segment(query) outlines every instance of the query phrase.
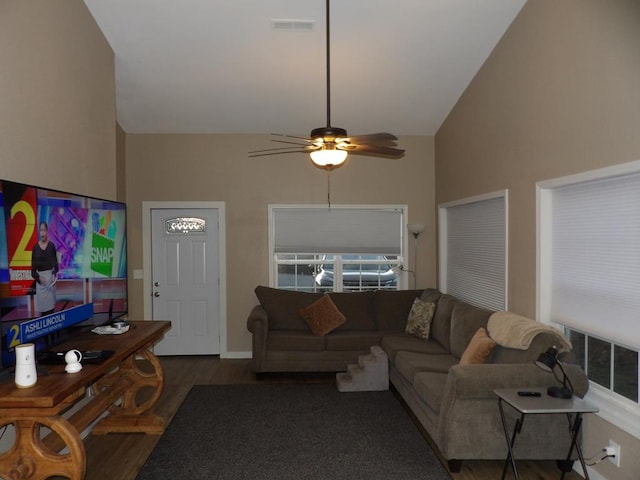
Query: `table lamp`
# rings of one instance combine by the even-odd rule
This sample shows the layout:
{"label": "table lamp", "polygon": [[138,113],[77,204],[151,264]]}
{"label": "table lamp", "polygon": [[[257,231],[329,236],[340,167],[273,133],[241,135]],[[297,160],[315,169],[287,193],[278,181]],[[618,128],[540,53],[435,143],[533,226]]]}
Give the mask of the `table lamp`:
{"label": "table lamp", "polygon": [[[540,369],[553,373],[557,380],[562,383],[562,386],[549,386],[547,390],[547,394],[552,397],[564,399],[570,399],[573,395],[573,387],[561,363],[557,358],[559,352],[555,346],[549,348],[546,352],[540,354],[535,363]],[[559,367],[563,375],[563,380],[559,379],[555,371],[555,366]]]}

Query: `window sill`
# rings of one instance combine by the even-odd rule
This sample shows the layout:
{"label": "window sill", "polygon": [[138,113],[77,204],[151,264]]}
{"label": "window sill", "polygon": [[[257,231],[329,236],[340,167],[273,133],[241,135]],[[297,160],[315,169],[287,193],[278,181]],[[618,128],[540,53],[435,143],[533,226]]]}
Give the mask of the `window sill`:
{"label": "window sill", "polygon": [[590,386],[585,399],[590,402],[596,405],[600,410],[597,415],[605,420],[640,440],[640,405],[617,395],[597,384],[590,382]]}

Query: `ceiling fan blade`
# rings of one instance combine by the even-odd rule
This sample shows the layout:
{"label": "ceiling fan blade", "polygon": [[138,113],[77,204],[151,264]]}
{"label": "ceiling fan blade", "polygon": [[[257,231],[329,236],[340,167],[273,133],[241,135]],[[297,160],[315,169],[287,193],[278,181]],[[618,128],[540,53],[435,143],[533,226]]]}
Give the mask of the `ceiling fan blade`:
{"label": "ceiling fan blade", "polygon": [[[284,137],[288,138],[292,138],[307,141],[305,142],[310,142],[313,140],[312,139],[305,137],[298,136],[285,134],[275,133],[273,133],[270,135]],[[275,141],[277,140],[273,140],[271,141]]]}
{"label": "ceiling fan blade", "polygon": [[385,145],[394,144],[399,139],[394,135],[389,133],[383,132],[378,133],[368,134],[361,135],[351,136],[345,139],[346,141],[357,144],[372,144]]}
{"label": "ceiling fan blade", "polygon": [[289,144],[293,145],[297,145],[303,147],[308,146],[308,144],[297,142],[288,141],[284,140],[280,140],[272,139],[272,142]]}
{"label": "ceiling fan blade", "polygon": [[249,152],[249,157],[256,157],[274,155],[278,155],[294,153],[306,153],[310,150],[300,149],[296,149],[298,150],[280,151],[263,151]]}
{"label": "ceiling fan blade", "polygon": [[345,149],[351,154],[372,156],[390,158],[400,158],[404,155],[405,151],[404,149],[393,148],[388,146],[360,144],[361,145],[353,145]]}
{"label": "ceiling fan blade", "polygon": [[291,150],[295,152],[300,152],[311,151],[317,148],[313,146],[307,146],[300,144],[295,144],[296,146],[281,147],[277,147],[265,149],[256,150],[248,152],[249,154],[253,154],[265,152],[276,152],[280,151],[284,153],[288,153],[287,150]]}

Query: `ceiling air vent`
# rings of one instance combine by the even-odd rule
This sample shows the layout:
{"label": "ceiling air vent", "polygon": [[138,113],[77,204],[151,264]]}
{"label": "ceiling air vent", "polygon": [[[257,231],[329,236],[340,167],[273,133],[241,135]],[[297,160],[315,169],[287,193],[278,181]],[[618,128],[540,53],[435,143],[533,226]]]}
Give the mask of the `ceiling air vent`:
{"label": "ceiling air vent", "polygon": [[311,20],[282,19],[273,19],[272,22],[272,29],[276,31],[289,31],[310,32],[314,30],[315,21]]}

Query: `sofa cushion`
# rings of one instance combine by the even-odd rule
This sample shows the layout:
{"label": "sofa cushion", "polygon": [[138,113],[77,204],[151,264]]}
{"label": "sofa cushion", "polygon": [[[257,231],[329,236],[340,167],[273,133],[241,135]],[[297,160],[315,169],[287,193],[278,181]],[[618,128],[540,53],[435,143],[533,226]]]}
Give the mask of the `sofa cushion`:
{"label": "sofa cushion", "polygon": [[394,334],[385,333],[382,337],[381,345],[388,357],[390,361],[394,361],[396,354],[400,351],[408,351],[431,354],[447,354],[448,352],[438,343],[432,340],[425,341],[414,336],[404,333],[392,333]]}
{"label": "sofa cushion", "polygon": [[261,286],[255,288],[255,293],[260,303],[266,311],[269,318],[269,330],[295,330],[308,332],[309,328],[299,313],[300,309],[312,303],[322,297],[322,293],[312,293],[291,291]]}
{"label": "sofa cushion", "polygon": [[364,291],[362,292],[338,293],[330,293],[328,294],[342,314],[346,317],[346,323],[341,326],[338,330],[343,331],[362,331],[364,330],[373,331],[377,330],[375,324],[373,306],[374,291]]}
{"label": "sofa cushion", "polygon": [[412,307],[414,299],[420,297],[424,290],[378,290],[374,292],[374,312],[377,329],[383,331],[404,332],[408,316]]}
{"label": "sofa cushion", "polygon": [[416,336],[424,340],[428,340],[432,320],[435,309],[435,303],[422,301],[418,298],[416,298],[413,303],[412,307],[407,320],[405,332]]}
{"label": "sofa cushion", "polygon": [[455,303],[451,316],[451,354],[460,359],[471,339],[478,329],[482,327],[486,328],[490,316],[493,312],[482,308],[476,307],[459,301]]}
{"label": "sofa cushion", "polygon": [[440,298],[442,294],[438,289],[432,288],[428,288],[424,290],[423,290],[420,296],[420,299],[426,302],[428,302],[437,303]]}
{"label": "sofa cushion", "polygon": [[[447,351],[451,351],[451,316],[454,306],[457,301],[454,297],[443,293],[438,299],[432,322],[430,334],[431,338],[440,343]],[[427,297],[422,299],[427,301]]]}
{"label": "sofa cushion", "polygon": [[270,331],[267,337],[267,351],[325,351],[325,337],[314,336],[311,332],[287,331]]}
{"label": "sofa cushion", "polygon": [[395,355],[394,365],[396,369],[408,382],[413,383],[415,375],[419,372],[429,371],[430,372],[447,373],[452,366],[458,364],[458,359],[448,354],[441,355],[435,354],[434,355],[414,352],[400,351]]}
{"label": "sofa cushion", "polygon": [[307,306],[300,309],[300,314],[308,325],[314,335],[323,336],[335,329],[346,322],[346,317],[341,313],[328,295],[324,296]]}
{"label": "sofa cushion", "polygon": [[445,385],[449,374],[432,372],[419,372],[414,376],[413,387],[418,395],[434,412],[439,413],[442,400],[445,390]]}
{"label": "sofa cushion", "polygon": [[496,345],[495,341],[489,337],[485,328],[479,328],[476,332],[460,358],[460,365],[475,364],[481,364],[486,362]]}
{"label": "sofa cushion", "polygon": [[368,351],[372,345],[380,345],[381,339],[380,333],[376,332],[335,331],[325,336],[326,344],[326,349],[329,351]]}

